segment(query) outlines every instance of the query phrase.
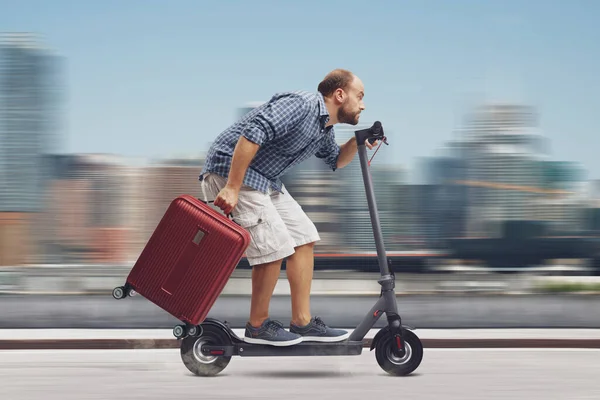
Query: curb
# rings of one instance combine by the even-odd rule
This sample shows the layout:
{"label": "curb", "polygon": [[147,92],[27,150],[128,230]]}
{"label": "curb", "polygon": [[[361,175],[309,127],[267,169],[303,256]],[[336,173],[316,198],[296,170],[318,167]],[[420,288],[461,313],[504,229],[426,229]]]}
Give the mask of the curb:
{"label": "curb", "polygon": [[[0,340],[0,350],[101,350],[146,349],[174,349],[180,347],[179,341],[175,339],[44,339],[26,340],[12,339],[10,340]],[[600,349],[600,339],[516,339],[422,339],[424,348],[451,349],[470,348],[474,349],[493,348],[549,348],[572,349]],[[364,339],[363,348],[370,348],[373,339]]]}

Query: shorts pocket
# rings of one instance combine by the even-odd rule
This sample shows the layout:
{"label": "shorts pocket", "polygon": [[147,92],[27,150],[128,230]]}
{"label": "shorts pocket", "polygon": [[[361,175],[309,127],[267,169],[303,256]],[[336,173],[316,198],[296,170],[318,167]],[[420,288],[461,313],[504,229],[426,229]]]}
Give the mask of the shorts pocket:
{"label": "shorts pocket", "polygon": [[289,236],[285,226],[278,215],[271,215],[264,209],[259,212],[248,212],[238,215],[233,218],[239,225],[248,231],[251,237],[251,242],[246,251],[247,257],[256,257],[265,256],[281,250],[286,244]]}

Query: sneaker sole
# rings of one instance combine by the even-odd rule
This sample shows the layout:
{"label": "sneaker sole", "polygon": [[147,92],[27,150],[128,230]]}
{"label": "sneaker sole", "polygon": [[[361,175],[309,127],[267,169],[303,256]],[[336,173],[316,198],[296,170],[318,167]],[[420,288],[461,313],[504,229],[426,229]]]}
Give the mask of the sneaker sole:
{"label": "sneaker sole", "polygon": [[281,347],[286,346],[290,346],[301,343],[304,339],[302,337],[295,339],[287,341],[276,341],[261,339],[259,339],[244,337],[244,342],[252,344],[259,344],[264,345],[279,346]]}
{"label": "sneaker sole", "polygon": [[303,341],[320,342],[336,342],[343,341],[349,338],[350,334],[351,333],[346,333],[346,334],[339,336],[332,337],[318,336],[303,336]]}

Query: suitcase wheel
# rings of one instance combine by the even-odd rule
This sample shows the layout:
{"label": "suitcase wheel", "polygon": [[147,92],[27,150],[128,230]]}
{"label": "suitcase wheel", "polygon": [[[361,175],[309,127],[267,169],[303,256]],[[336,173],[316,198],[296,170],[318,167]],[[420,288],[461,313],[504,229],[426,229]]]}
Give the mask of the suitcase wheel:
{"label": "suitcase wheel", "polygon": [[188,335],[194,337],[198,337],[202,335],[203,331],[202,327],[197,325],[192,325],[188,327]]}
{"label": "suitcase wheel", "polygon": [[189,336],[194,338],[199,337],[203,334],[203,327],[196,325],[176,325],[173,329],[173,334],[177,339],[182,339]]}
{"label": "suitcase wheel", "polygon": [[136,291],[129,287],[129,285],[124,285],[126,286],[121,286],[114,288],[112,294],[114,298],[118,300],[121,299],[128,297],[132,297],[136,295]]}
{"label": "suitcase wheel", "polygon": [[120,286],[114,288],[112,294],[113,297],[118,300],[127,297],[127,292],[125,288],[126,287]]}
{"label": "suitcase wheel", "polygon": [[181,339],[187,336],[187,330],[185,325],[176,325],[173,329],[173,334],[176,338]]}

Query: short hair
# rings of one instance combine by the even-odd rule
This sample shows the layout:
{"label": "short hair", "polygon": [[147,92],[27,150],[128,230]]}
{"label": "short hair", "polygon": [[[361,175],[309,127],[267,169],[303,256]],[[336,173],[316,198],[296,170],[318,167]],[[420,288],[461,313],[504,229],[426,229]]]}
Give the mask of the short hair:
{"label": "short hair", "polygon": [[332,95],[337,88],[346,89],[348,85],[352,82],[354,78],[354,74],[348,70],[342,69],[335,69],[326,75],[326,77],[319,83],[318,87],[318,91],[325,97]]}

